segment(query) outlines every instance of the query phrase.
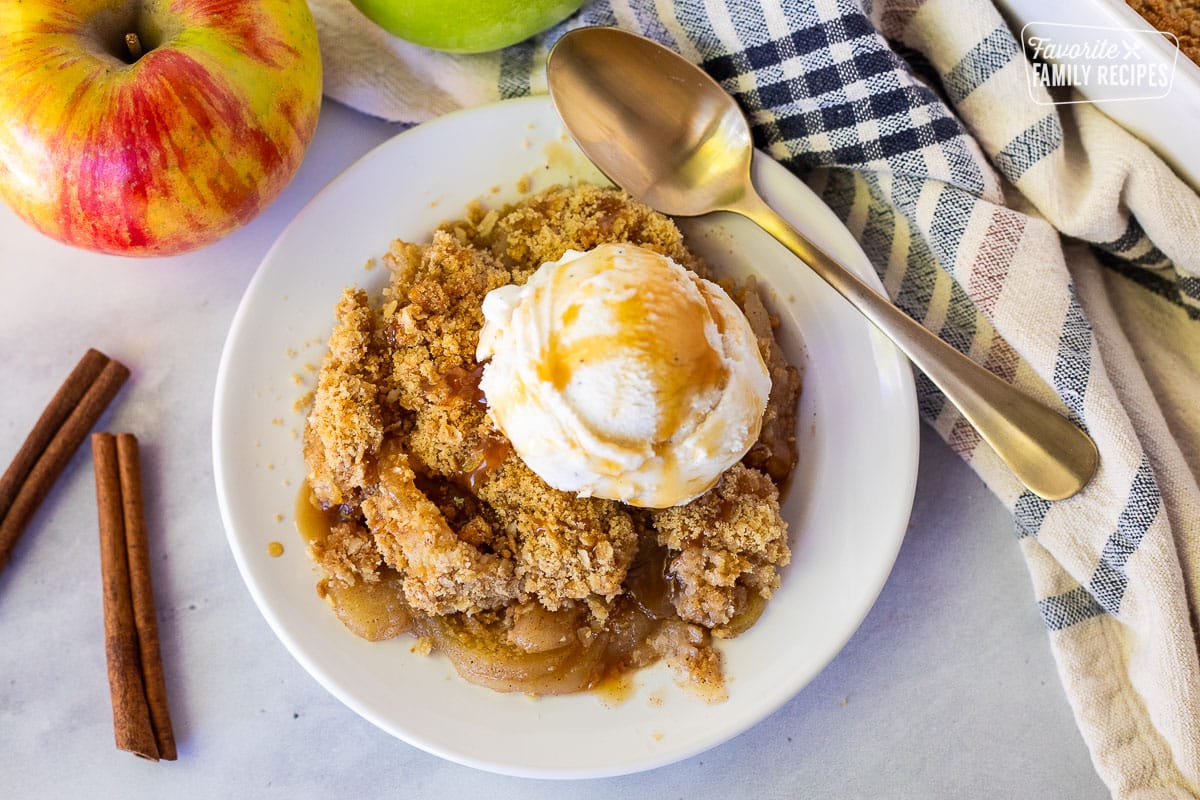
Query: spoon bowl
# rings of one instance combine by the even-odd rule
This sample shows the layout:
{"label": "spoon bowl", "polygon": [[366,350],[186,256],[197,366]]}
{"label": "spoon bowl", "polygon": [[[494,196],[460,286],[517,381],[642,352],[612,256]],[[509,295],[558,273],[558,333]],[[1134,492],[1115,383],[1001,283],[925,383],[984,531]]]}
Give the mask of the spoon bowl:
{"label": "spoon bowl", "polygon": [[[586,28],[566,34],[554,49],[548,62],[548,80],[556,107],[579,146],[613,182],[649,206],[669,215],[697,216],[739,200],[748,184],[752,149],[750,130],[739,108],[711,77],[670,50],[616,28]],[[620,56],[630,49],[637,50],[633,57]],[[631,148],[631,135],[636,137],[637,145]]]}
{"label": "spoon bowl", "polygon": [[774,237],[846,299],[907,355],[960,411],[1028,489],[1049,501],[1069,498],[1086,486],[1099,466],[1098,449],[1089,436],[1059,413],[1027,396],[932,334],[820,249],[765,204],[749,177],[753,150],[749,125],[733,98],[699,67],[652,40],[613,28],[583,28],[566,33],[552,49],[547,66],[548,89],[562,121],[583,152],[617,185],[656,210],[670,215],[696,216],[722,210],[744,215]]}

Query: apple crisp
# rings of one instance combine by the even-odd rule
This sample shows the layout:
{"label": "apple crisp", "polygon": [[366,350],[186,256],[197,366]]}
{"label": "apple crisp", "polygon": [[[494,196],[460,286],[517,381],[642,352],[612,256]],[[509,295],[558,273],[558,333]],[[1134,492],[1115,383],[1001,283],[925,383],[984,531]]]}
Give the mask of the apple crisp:
{"label": "apple crisp", "polygon": [[547,694],[578,691],[661,659],[686,683],[710,701],[725,697],[720,655],[712,639],[734,636],[751,626],[780,582],[779,569],[791,558],[778,493],[796,463],[795,418],[801,375],[785,358],[773,335],[773,323],[753,284],[732,292],[748,318],[773,382],[759,440],[713,489],[685,505],[655,511],[552,489],[524,464],[489,418],[476,357],[485,294],[508,283],[522,284],[542,263],[607,243],[637,243],[705,276],[707,265],[689,252],[675,223],[615,190],[583,186],[552,189],[500,210],[471,206],[463,219],[443,225],[424,245],[396,240],[384,258],[391,280],[378,297],[348,287],[336,304],[335,322],[303,435],[308,484],[297,507],[311,556],[324,574],[317,588],[350,630],[373,641],[410,633],[418,638],[414,651],[443,651],[466,679],[500,690]]}

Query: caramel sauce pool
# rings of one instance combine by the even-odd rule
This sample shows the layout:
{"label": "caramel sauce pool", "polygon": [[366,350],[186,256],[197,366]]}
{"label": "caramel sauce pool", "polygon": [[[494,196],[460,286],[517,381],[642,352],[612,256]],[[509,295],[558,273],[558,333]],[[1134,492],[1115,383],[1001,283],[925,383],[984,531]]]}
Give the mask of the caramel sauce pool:
{"label": "caramel sauce pool", "polygon": [[294,516],[298,533],[306,544],[311,542],[324,540],[332,527],[338,522],[338,516],[335,511],[327,511],[320,509],[306,479],[302,483],[294,504]]}

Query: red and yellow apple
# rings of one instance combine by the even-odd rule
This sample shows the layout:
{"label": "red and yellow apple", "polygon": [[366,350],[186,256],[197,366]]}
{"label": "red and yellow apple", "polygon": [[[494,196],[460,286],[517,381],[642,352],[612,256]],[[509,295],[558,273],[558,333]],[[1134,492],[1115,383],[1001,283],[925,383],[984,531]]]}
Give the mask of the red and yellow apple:
{"label": "red and yellow apple", "polygon": [[211,243],[252,219],[276,197],[296,172],[314,132],[321,104],[322,74],[315,27],[305,0],[3,0],[0,4],[0,196],[21,217],[46,234],[69,244],[101,252],[145,256],[178,254]]}
{"label": "red and yellow apple", "polygon": [[408,41],[433,49],[463,53],[475,53],[496,50],[521,41],[563,20],[582,5],[582,0],[351,0],[363,14],[389,32]]}

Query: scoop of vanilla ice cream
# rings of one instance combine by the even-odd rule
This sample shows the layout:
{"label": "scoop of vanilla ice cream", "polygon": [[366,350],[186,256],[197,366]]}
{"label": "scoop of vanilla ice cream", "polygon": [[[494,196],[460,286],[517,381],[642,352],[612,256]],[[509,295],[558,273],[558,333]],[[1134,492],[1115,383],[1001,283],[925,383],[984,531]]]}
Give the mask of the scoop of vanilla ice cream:
{"label": "scoop of vanilla ice cream", "polygon": [[757,441],[771,383],[746,317],[725,291],[660,254],[629,244],[605,244],[587,252],[568,251],[557,261],[543,264],[523,286],[509,285],[491,291],[483,302],[484,323],[477,351],[478,361],[488,360],[480,383],[494,421],[526,464],[552,487],[584,495],[619,500],[636,506],[660,508],[684,503],[708,490]]}

